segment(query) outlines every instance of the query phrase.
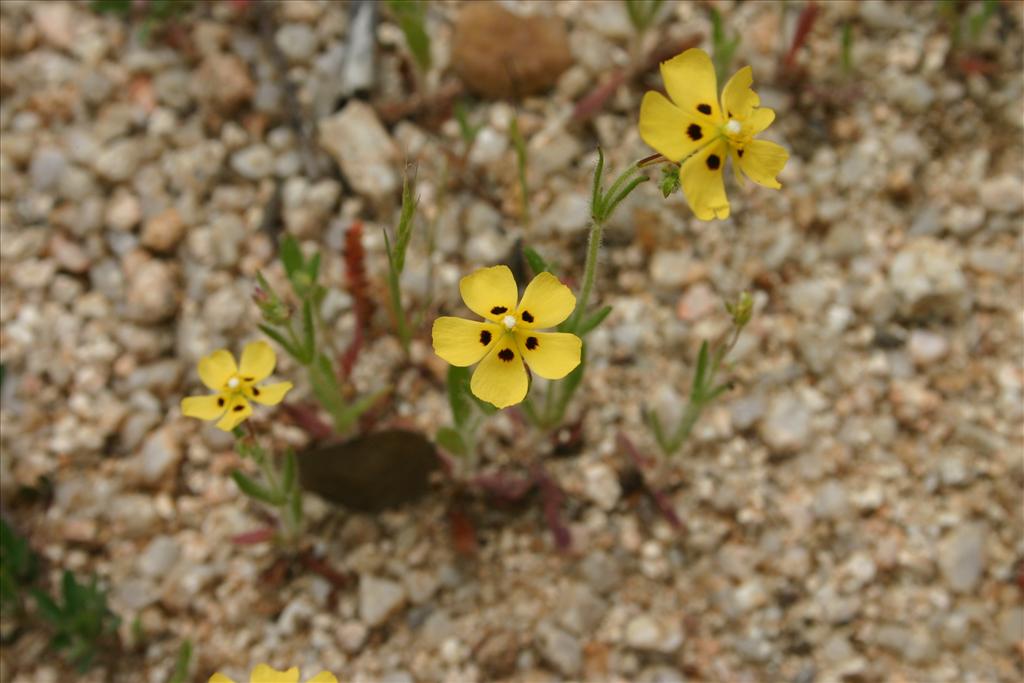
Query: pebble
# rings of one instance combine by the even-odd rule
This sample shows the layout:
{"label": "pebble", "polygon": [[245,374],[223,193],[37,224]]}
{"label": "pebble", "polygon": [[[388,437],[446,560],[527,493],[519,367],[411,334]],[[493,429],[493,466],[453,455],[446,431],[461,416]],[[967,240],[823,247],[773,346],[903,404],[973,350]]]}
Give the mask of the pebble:
{"label": "pebble", "polygon": [[602,509],[608,511],[614,508],[620,497],[622,492],[618,477],[614,470],[609,466],[603,463],[589,463],[583,467],[584,487],[584,493]]}
{"label": "pebble", "polygon": [[1015,648],[1019,651],[1024,642],[1024,607],[1018,606],[1008,606],[1003,609],[998,618],[999,636],[1003,645],[1009,648]]}
{"label": "pebble", "polygon": [[114,183],[128,181],[135,173],[141,160],[140,155],[141,145],[139,140],[129,139],[122,139],[112,143],[101,151],[95,160],[94,167],[97,173],[104,179]]}
{"label": "pebble", "polygon": [[542,657],[556,668],[564,677],[577,677],[582,667],[582,646],[576,638],[563,630],[545,622],[538,626],[536,640],[537,647]]}
{"label": "pebble", "polygon": [[503,99],[540,93],[552,87],[561,75],[574,61],[569,46],[569,38],[563,18],[553,15],[538,14],[530,16],[521,16],[511,12],[498,3],[471,3],[463,6],[457,17],[452,38],[452,67],[466,85],[477,94],[496,99]]}
{"label": "pebble", "polygon": [[178,294],[170,265],[154,258],[138,266],[127,278],[126,315],[133,320],[145,323],[155,323],[167,319],[175,313],[178,307]]}
{"label": "pebble", "polygon": [[212,53],[204,58],[193,81],[193,91],[198,99],[222,114],[230,113],[253,97],[254,85],[246,63],[237,55],[226,53]]}
{"label": "pebble", "polygon": [[961,256],[950,244],[928,237],[919,237],[911,240],[898,252],[891,262],[889,272],[889,283],[899,299],[904,314],[911,316],[936,316],[946,318],[959,318],[970,308],[970,299],[966,281],[961,268]]}
{"label": "pebble", "polygon": [[770,400],[767,413],[760,424],[760,434],[767,444],[777,453],[786,453],[799,450],[806,444],[810,436],[810,412],[803,402],[795,394],[787,392],[775,396]]}
{"label": "pebble", "polygon": [[147,546],[139,558],[138,565],[142,574],[155,578],[159,578],[168,574],[180,557],[181,549],[177,541],[169,536],[161,535],[155,537]]}
{"label": "pebble", "polygon": [[251,180],[259,180],[274,174],[274,157],[271,151],[266,145],[256,144],[238,150],[231,155],[230,162],[232,169],[244,177]]}
{"label": "pebble", "polygon": [[667,288],[677,287],[687,282],[688,272],[692,264],[689,252],[677,251],[658,250],[652,257],[650,265],[650,274],[655,284]]}
{"label": "pebble", "polygon": [[140,202],[134,194],[119,188],[107,203],[105,218],[107,225],[118,231],[127,232],[131,230],[138,224],[142,217],[142,210]]}
{"label": "pebble", "polygon": [[279,27],[275,35],[275,43],[288,60],[302,64],[308,62],[317,51],[317,40],[313,29],[305,23],[289,23]]}
{"label": "pebble", "polygon": [[405,604],[407,597],[404,587],[400,584],[388,579],[384,579],[369,575],[361,575],[359,585],[359,614],[362,622],[372,628],[382,624]]}
{"label": "pebble", "polygon": [[576,583],[560,594],[556,611],[558,622],[569,631],[581,636],[586,636],[596,629],[604,616],[608,608],[607,602],[599,597],[586,585]]}
{"label": "pebble", "polygon": [[918,365],[925,366],[937,362],[946,356],[949,350],[949,345],[944,336],[925,330],[916,329],[912,332],[908,341],[908,350],[913,361]]}
{"label": "pebble", "polygon": [[178,210],[172,206],[147,219],[143,227],[140,242],[143,246],[153,251],[165,253],[172,251],[177,245],[185,234],[186,226]]}
{"label": "pebble", "polygon": [[355,654],[361,650],[369,634],[369,630],[364,624],[357,621],[350,621],[341,624],[337,631],[338,640],[343,650],[350,654]]}
{"label": "pebble", "polygon": [[820,519],[831,520],[838,520],[844,518],[849,510],[849,498],[845,487],[840,481],[831,480],[824,483],[815,494],[813,505],[813,510],[816,517]]}
{"label": "pebble", "polygon": [[986,551],[985,546],[987,531],[984,524],[976,522],[968,522],[951,532],[939,546],[939,564],[946,583],[954,590],[961,593],[973,593],[981,580],[985,570],[986,560]]}
{"label": "pebble", "polygon": [[1006,175],[984,180],[979,189],[979,196],[982,207],[993,212],[1005,214],[1012,214],[1019,213],[1024,207],[1024,181],[1019,177]]}
{"label": "pebble", "polygon": [[590,586],[599,594],[606,594],[619,586],[621,582],[621,572],[618,561],[603,551],[595,551],[588,554],[580,564],[581,573]]}
{"label": "pebble", "polygon": [[151,434],[143,444],[141,452],[134,461],[137,475],[144,484],[155,486],[166,483],[175,476],[176,470],[182,456],[181,447],[175,435],[169,427],[164,427]]}
{"label": "pebble", "polygon": [[542,215],[538,221],[538,227],[547,230],[552,230],[564,234],[572,234],[584,231],[588,228],[590,220],[590,199],[583,193],[560,193],[553,203]]}
{"label": "pebble", "polygon": [[400,185],[400,180],[395,169],[399,167],[399,156],[398,151],[372,107],[358,100],[351,100],[342,111],[320,121],[318,127],[320,144],[337,162],[346,179],[356,191],[378,201],[396,192]]}
{"label": "pebble", "polygon": [[43,147],[34,154],[29,170],[29,174],[31,178],[33,189],[40,192],[46,192],[55,188],[68,167],[68,163],[64,153],[58,149],[50,147]]}
{"label": "pebble", "polygon": [[641,650],[653,651],[668,654],[675,652],[683,644],[683,634],[678,622],[667,618],[656,618],[647,614],[634,617],[628,623],[625,630],[625,641],[628,646]]}

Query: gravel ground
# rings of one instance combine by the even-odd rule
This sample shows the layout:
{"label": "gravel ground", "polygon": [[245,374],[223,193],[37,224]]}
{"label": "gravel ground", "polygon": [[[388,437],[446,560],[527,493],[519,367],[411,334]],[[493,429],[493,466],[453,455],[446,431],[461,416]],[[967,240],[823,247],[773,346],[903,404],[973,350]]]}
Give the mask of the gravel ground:
{"label": "gravel ground", "polygon": [[[143,40],[137,27],[73,3],[5,1],[0,7],[0,357],[5,369],[0,416],[0,486],[5,514],[46,560],[55,583],[61,568],[100,575],[122,620],[120,661],[79,678],[45,651],[46,633],[28,630],[0,652],[1,681],[167,681],[181,639],[195,643],[194,681],[221,670],[241,681],[255,663],[330,670],[346,681],[624,680],[997,682],[1024,677],[1024,558],[1022,408],[1023,4],[1009,0],[975,37],[964,30],[956,44],[938,3],[826,2],[790,69],[783,66],[802,4],[715,2],[728,32],[742,36],[733,66],[752,64],[757,92],[779,114],[768,135],[792,151],[779,191],[729,187],[733,215],[726,222],[697,222],[679,195],[664,201],[654,182],[641,187],[620,208],[609,228],[596,297],[615,311],[590,340],[586,383],[569,415],[582,426],[576,453],[547,460],[547,471],[566,493],[561,512],[574,537],[568,553],[555,548],[538,505],[510,511],[471,503],[479,550],[468,558],[451,541],[447,487],[399,510],[359,515],[310,498],[311,540],[322,561],[351,580],[340,588],[308,570],[268,580],[274,549],[230,540],[265,523],[262,511],[239,494],[226,473],[239,464],[229,436],[179,414],[178,401],[198,388],[194,362],[210,350],[257,338],[258,314],[249,297],[257,269],[281,282],[272,234],[280,228],[324,250],[328,324],[344,340],[356,324],[340,249],[353,219],[362,219],[375,300],[385,302],[382,226],[395,225],[403,161],[416,162],[421,213],[437,232],[434,254],[414,235],[404,285],[409,304],[462,315],[456,282],[472,268],[504,261],[520,238],[578,279],[582,268],[590,179],[600,144],[613,171],[649,154],[635,127],[641,94],[661,84],[655,68],[620,88],[585,122],[573,118],[573,105],[610,75],[658,46],[693,40],[711,50],[708,3],[672,3],[642,40],[618,2],[509,3],[514,12],[541,16],[510,83],[507,66],[481,74],[488,49],[516,35],[457,25],[462,4],[433,2],[427,15],[434,67],[419,80],[430,101],[449,101],[461,78],[499,91],[467,107],[480,132],[467,150],[454,119],[419,104],[402,33],[386,15],[377,27],[378,56],[368,88],[345,51],[361,36],[350,5],[297,0],[275,6],[241,2],[206,3]],[[640,410],[678,411],[699,342],[726,331],[720,300],[752,290],[756,316],[733,354],[735,389],[706,413],[686,450],[651,471],[684,525],[674,529],[639,489],[615,437],[621,432],[653,455]],[[362,392],[393,381],[398,390],[384,420],[432,432],[450,416],[425,327],[413,346],[414,367],[404,366],[382,303],[353,379]],[[505,412],[489,421],[481,437],[482,467],[520,467],[544,448]],[[530,221],[521,216],[510,124],[516,117],[529,149]],[[282,443],[305,444],[305,433],[278,414],[256,420]],[[851,28],[851,67],[841,65],[843,25]],[[282,358],[277,375],[297,381],[296,366]],[[543,93],[512,101],[508,88]]]}

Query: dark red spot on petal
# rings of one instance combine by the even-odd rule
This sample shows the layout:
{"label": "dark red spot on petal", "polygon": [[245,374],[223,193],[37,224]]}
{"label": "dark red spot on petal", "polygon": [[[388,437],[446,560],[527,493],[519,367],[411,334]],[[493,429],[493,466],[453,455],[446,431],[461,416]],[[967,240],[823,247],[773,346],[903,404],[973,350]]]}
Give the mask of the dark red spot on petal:
{"label": "dark red spot on petal", "polygon": [[258,388],[254,387],[252,388],[252,392],[254,396],[258,396],[260,395],[260,391]]}
{"label": "dark red spot on petal", "polygon": [[697,104],[697,110],[701,113],[706,115],[710,115],[712,113],[712,109],[710,105],[705,103]]}
{"label": "dark red spot on petal", "polygon": [[701,128],[699,125],[694,123],[689,125],[687,129],[687,134],[690,139],[694,141],[700,140],[703,136]]}
{"label": "dark red spot on petal", "polygon": [[530,323],[534,322],[534,316],[527,311],[523,311],[521,315],[522,318],[525,322]]}
{"label": "dark red spot on petal", "polygon": [[510,349],[506,348],[498,352],[498,357],[503,361],[508,362],[512,361],[515,357],[514,352]]}
{"label": "dark red spot on petal", "polygon": [[240,412],[244,410],[244,406],[242,405],[238,405],[234,406],[233,411],[238,412]]}
{"label": "dark red spot on petal", "polygon": [[480,334],[480,343],[486,347],[491,341],[492,337],[491,332],[487,330],[483,330]]}
{"label": "dark red spot on petal", "polygon": [[507,312],[507,307],[501,306],[494,306],[490,312],[494,315],[499,315]]}
{"label": "dark red spot on petal", "polygon": [[744,151],[743,149],[738,149],[737,152],[738,157],[741,158],[743,157]]}
{"label": "dark red spot on petal", "polygon": [[222,397],[218,397],[217,402],[219,407],[223,407],[225,404],[225,399]]}
{"label": "dark red spot on petal", "polygon": [[244,377],[241,379],[245,382],[252,382],[254,381],[254,377],[250,376],[246,377]]}
{"label": "dark red spot on petal", "polygon": [[528,350],[532,350],[536,349],[539,345],[539,340],[535,337],[532,336],[527,338],[525,345]]}
{"label": "dark red spot on petal", "polygon": [[720,167],[721,163],[720,159],[717,155],[713,154],[708,157],[706,161],[707,167],[711,170],[716,170]]}

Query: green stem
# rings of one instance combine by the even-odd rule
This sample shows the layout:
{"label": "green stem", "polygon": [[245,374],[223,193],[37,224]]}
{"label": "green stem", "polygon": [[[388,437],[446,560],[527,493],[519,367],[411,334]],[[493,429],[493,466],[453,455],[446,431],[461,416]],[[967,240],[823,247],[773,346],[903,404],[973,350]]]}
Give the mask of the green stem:
{"label": "green stem", "polygon": [[603,222],[594,218],[588,238],[588,244],[582,290],[575,309],[569,321],[568,327],[569,331],[574,332],[579,328],[580,321],[585,311],[596,280],[596,271],[603,230]]}

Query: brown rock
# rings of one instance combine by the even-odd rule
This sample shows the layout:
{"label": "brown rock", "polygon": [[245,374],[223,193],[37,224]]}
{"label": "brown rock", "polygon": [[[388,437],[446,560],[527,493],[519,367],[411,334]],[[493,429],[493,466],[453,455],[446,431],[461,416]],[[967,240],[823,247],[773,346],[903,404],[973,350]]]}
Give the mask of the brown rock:
{"label": "brown rock", "polygon": [[229,113],[249,100],[254,92],[254,85],[246,63],[235,55],[223,53],[209,55],[204,59],[194,82],[196,96],[222,114]]}
{"label": "brown rock", "polygon": [[141,240],[142,245],[151,250],[161,252],[171,251],[178,243],[184,235],[186,227],[178,211],[174,207],[170,207],[151,217],[146,221],[142,231]]}
{"label": "brown rock", "polygon": [[452,60],[454,69],[469,88],[481,95],[493,98],[505,98],[535,94],[550,88],[573,62],[569,46],[569,38],[563,19],[555,16],[540,16],[522,17],[510,12],[497,3],[482,2],[468,4],[460,13],[454,31]]}

